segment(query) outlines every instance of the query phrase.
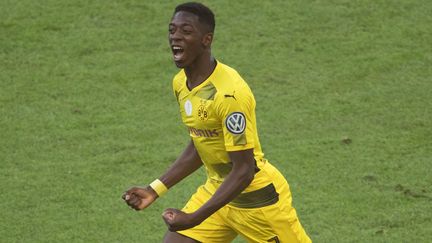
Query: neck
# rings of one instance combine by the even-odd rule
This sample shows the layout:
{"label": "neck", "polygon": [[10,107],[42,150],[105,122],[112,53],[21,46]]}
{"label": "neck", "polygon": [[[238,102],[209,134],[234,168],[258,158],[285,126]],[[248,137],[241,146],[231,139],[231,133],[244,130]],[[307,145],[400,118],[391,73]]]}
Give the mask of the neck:
{"label": "neck", "polygon": [[184,68],[185,73],[187,77],[187,84],[189,89],[192,89],[200,84],[206,80],[211,74],[215,68],[216,64],[216,62],[213,56],[212,57],[210,53],[207,55],[203,55],[196,60],[193,64],[189,66]]}

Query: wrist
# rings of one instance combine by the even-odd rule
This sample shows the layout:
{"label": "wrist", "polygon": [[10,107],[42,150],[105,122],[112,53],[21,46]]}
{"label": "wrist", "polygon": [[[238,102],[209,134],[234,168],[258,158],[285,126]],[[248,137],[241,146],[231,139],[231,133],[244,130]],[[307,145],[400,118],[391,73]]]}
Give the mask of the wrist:
{"label": "wrist", "polygon": [[151,193],[151,196],[155,199],[159,198],[159,196],[155,190],[151,187],[149,186],[151,185],[149,185],[145,187],[145,190],[149,192],[150,195]]}
{"label": "wrist", "polygon": [[150,183],[149,187],[160,197],[165,194],[168,190],[168,189],[165,184],[158,179],[157,179]]}
{"label": "wrist", "polygon": [[199,212],[199,210],[196,211],[192,213],[190,213],[191,218],[194,224],[194,225],[198,225],[204,221],[207,217],[206,217]]}

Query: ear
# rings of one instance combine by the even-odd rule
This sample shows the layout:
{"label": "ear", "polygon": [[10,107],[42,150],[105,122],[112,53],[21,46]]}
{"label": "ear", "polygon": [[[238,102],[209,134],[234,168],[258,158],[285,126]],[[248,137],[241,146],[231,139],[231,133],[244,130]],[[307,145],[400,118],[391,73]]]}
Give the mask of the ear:
{"label": "ear", "polygon": [[213,34],[214,33],[210,32],[206,34],[205,34],[202,39],[202,45],[205,47],[210,47],[213,39]]}

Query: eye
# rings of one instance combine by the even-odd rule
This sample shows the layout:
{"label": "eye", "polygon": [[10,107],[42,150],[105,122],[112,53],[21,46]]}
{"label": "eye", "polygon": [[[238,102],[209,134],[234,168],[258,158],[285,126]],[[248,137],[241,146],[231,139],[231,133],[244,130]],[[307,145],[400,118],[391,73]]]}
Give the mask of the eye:
{"label": "eye", "polygon": [[190,27],[186,27],[182,28],[182,33],[187,34],[192,34],[193,33],[193,29]]}
{"label": "eye", "polygon": [[171,26],[170,25],[168,31],[170,34],[174,34],[175,32],[175,27]]}

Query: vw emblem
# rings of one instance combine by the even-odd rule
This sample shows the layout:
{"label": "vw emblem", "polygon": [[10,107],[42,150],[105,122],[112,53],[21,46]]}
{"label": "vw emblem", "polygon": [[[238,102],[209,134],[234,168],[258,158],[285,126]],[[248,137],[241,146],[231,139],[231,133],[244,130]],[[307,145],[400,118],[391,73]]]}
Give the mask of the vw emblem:
{"label": "vw emblem", "polygon": [[227,117],[225,123],[227,128],[231,133],[236,134],[242,134],[244,131],[246,127],[246,120],[244,114],[240,112],[233,112]]}

